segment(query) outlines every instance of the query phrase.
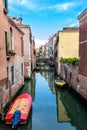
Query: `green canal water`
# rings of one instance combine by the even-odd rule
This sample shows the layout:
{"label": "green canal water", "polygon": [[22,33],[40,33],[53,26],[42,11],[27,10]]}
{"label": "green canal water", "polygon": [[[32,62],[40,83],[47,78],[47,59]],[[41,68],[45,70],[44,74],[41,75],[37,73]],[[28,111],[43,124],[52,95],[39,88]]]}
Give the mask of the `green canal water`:
{"label": "green canal water", "polygon": [[[64,90],[57,87],[54,82],[54,71],[50,70],[52,71],[44,71],[36,73],[33,73],[32,78],[31,80],[26,80],[25,83],[24,87],[22,89],[19,93],[18,95],[25,92],[29,92],[32,96],[33,100],[31,110],[26,124],[24,125],[20,125],[17,127],[13,129],[18,130],[87,130],[87,106],[82,102],[81,101],[72,91],[68,91],[67,88],[65,89]],[[0,122],[0,130],[12,130],[12,126],[10,125],[6,125],[5,122]]]}

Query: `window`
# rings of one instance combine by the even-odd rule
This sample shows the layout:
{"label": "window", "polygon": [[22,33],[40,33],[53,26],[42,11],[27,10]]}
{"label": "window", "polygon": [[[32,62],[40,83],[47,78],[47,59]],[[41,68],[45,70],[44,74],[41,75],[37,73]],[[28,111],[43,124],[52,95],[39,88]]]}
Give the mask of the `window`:
{"label": "window", "polygon": [[12,66],[11,69],[11,79],[13,85],[14,83],[14,66]]}
{"label": "window", "polygon": [[24,47],[23,38],[21,36],[21,51],[22,57],[24,54]]}
{"label": "window", "polygon": [[11,27],[10,30],[10,49],[13,50],[13,32]]}
{"label": "window", "polygon": [[8,84],[9,86],[8,81],[8,76],[9,70],[7,66],[7,76],[6,87],[6,91],[8,88]]}
{"label": "window", "polygon": [[6,14],[8,14],[8,2],[7,1],[9,0],[3,0],[3,7],[4,5],[3,12]]}
{"label": "window", "polygon": [[8,0],[3,0],[4,4],[4,8],[8,9]]}
{"label": "window", "polygon": [[9,36],[8,32],[5,31],[5,39],[6,51],[6,55],[8,55],[9,45]]}
{"label": "window", "polygon": [[21,76],[23,76],[23,63],[21,63]]}

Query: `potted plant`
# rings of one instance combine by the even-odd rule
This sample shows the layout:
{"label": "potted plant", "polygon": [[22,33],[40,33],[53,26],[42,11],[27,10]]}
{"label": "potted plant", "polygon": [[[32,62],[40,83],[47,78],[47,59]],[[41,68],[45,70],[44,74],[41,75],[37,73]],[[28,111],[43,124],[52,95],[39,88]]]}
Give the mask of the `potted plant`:
{"label": "potted plant", "polygon": [[15,55],[16,54],[15,50],[10,50],[12,49],[8,50],[8,55]]}

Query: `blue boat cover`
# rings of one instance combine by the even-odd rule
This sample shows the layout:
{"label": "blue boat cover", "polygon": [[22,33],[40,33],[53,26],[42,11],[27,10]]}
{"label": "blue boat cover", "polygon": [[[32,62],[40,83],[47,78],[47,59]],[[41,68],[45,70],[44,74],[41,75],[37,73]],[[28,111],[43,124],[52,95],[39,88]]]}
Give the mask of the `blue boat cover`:
{"label": "blue boat cover", "polygon": [[14,112],[12,122],[12,127],[13,127],[17,126],[20,120],[21,112],[22,111],[18,110]]}

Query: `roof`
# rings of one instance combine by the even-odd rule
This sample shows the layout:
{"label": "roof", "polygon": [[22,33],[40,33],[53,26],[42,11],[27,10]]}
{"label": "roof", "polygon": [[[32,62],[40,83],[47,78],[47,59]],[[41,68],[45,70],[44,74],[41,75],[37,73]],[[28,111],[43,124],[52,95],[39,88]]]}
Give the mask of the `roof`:
{"label": "roof", "polygon": [[21,28],[29,28],[30,31],[31,29],[29,25],[22,24],[18,24],[17,22],[17,25]]}
{"label": "roof", "polygon": [[87,15],[87,8],[76,18],[79,20],[86,15]]}
{"label": "roof", "polygon": [[23,28],[29,28],[31,30],[30,26],[28,25],[22,24],[22,18],[21,17],[17,18],[15,17],[16,16],[12,17],[12,19],[16,24],[18,27]]}
{"label": "roof", "polygon": [[72,32],[79,31],[79,27],[64,27],[63,30],[58,31],[60,32]]}
{"label": "roof", "polygon": [[24,35],[24,33],[17,25],[9,16],[8,19],[8,20],[10,23],[12,25],[21,33]]}

